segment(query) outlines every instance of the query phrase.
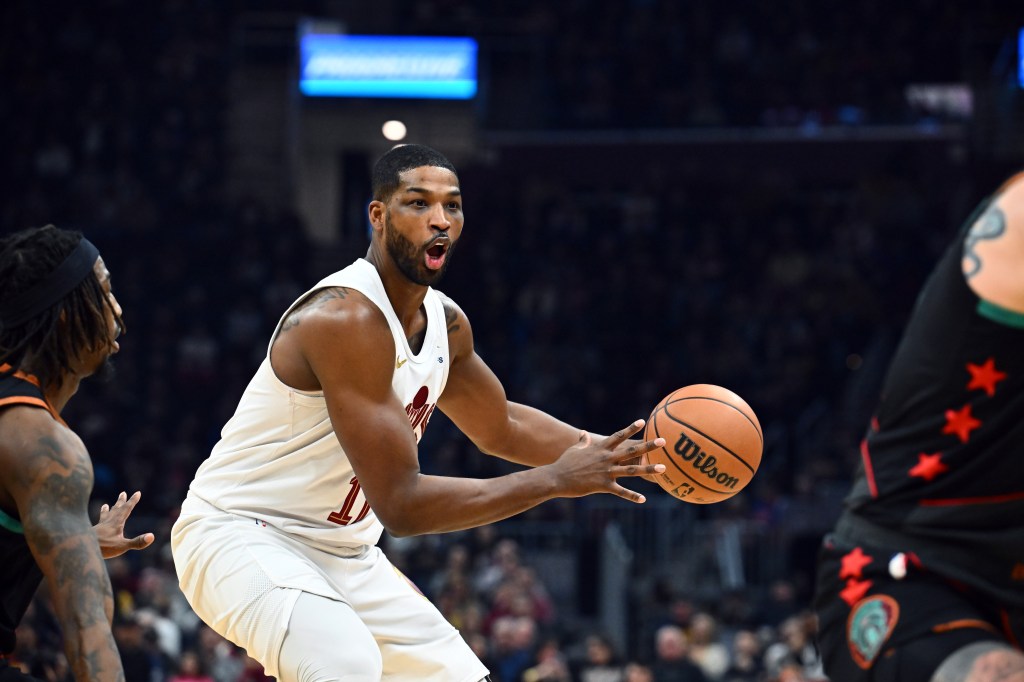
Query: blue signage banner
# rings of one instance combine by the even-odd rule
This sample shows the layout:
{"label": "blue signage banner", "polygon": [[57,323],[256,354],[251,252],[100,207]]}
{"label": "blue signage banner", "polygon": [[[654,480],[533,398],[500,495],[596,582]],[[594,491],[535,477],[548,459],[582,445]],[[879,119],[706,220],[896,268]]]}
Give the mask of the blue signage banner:
{"label": "blue signage banner", "polygon": [[1024,28],[1022,28],[1019,33],[1018,46],[1018,82],[1021,87],[1024,88]]}
{"label": "blue signage banner", "polygon": [[334,97],[458,99],[472,99],[477,92],[477,44],[474,39],[462,37],[425,37],[307,34],[300,38],[300,91],[307,96]]}

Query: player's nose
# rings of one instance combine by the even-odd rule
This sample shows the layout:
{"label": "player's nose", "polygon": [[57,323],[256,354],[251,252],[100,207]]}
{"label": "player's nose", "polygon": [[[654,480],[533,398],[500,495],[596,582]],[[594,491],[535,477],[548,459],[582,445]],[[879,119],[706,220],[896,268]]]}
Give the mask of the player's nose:
{"label": "player's nose", "polygon": [[441,204],[439,203],[433,205],[433,208],[429,214],[430,226],[443,231],[447,231],[451,227],[451,223],[446,212]]}

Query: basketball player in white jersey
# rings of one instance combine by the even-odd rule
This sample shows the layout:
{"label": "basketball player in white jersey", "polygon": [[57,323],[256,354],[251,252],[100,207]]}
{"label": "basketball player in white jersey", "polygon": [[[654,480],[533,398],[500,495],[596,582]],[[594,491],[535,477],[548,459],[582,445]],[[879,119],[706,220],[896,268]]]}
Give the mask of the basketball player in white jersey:
{"label": "basketball player in white jersey", "polygon": [[[619,486],[617,478],[660,473],[664,465],[637,464],[641,455],[665,442],[629,440],[642,428],[642,420],[607,438],[583,432],[535,409],[508,401],[502,385],[474,350],[470,323],[456,304],[431,287],[442,277],[463,228],[462,198],[455,169],[443,155],[427,147],[405,144],[386,153],[373,168],[372,237],[367,256],[318,283],[285,312],[273,335],[268,352],[209,458],[200,467],[172,532],[173,555],[181,587],[198,615],[215,630],[244,648],[281,682],[373,681],[416,682],[479,682],[489,673],[445,618],[385,558],[376,545],[384,528],[397,537],[467,529],[504,519],[553,498],[609,493],[640,503],[643,496]],[[419,470],[417,444],[436,406],[483,451],[533,468],[487,480],[423,475]]]}

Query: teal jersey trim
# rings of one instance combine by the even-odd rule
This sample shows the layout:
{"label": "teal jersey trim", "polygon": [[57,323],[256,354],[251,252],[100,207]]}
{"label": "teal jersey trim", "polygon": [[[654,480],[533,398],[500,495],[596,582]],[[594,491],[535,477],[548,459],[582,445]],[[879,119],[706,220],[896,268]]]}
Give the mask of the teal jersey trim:
{"label": "teal jersey trim", "polygon": [[1024,313],[1013,311],[1002,307],[987,301],[981,300],[977,306],[977,311],[979,315],[996,322],[1017,329],[1024,329]]}
{"label": "teal jersey trim", "polygon": [[1,510],[0,511],[0,525],[10,531],[19,534],[24,534],[24,530],[22,524],[17,520]]}

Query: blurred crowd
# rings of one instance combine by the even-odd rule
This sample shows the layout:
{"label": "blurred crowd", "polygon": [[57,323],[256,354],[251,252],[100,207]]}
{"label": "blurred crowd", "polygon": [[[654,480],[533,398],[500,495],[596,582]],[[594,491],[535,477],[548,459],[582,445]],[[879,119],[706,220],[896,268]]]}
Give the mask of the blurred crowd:
{"label": "blurred crowd", "polygon": [[[447,546],[438,569],[420,583],[424,592],[459,630],[499,682],[823,682],[820,662],[813,644],[814,617],[794,600],[792,588],[784,580],[773,586],[772,598],[726,612],[715,602],[702,603],[680,595],[670,595],[642,635],[644,646],[632,652],[596,627],[570,626],[537,572],[515,542],[491,528],[458,534]],[[179,591],[165,550],[156,563],[136,571],[125,558],[108,561],[117,609],[113,631],[125,665],[126,679],[141,682],[262,682],[271,680],[254,660],[198,620]],[[18,646],[12,662],[48,682],[69,680],[52,608],[44,589],[17,630]],[[392,556],[402,565],[406,552],[397,548]]]}
{"label": "blurred crowd", "polygon": [[483,5],[455,0],[401,0],[394,15],[403,20],[384,27],[365,16],[345,17],[351,30],[394,32],[396,26],[409,26],[412,32],[481,36],[481,50],[493,80],[486,85],[491,102],[485,109],[490,125],[499,128],[665,128],[732,126],[803,126],[914,123],[935,116],[908,104],[905,87],[915,83],[946,83],[967,79],[969,69],[986,67],[966,60],[959,49],[969,37],[982,38],[992,26],[1014,27],[1012,10],[1003,3],[988,1],[973,4],[968,15],[960,3],[920,0],[895,4],[874,0],[851,2],[808,0],[745,3],[679,2],[675,0],[629,0],[599,4],[578,0],[553,3],[540,0],[504,0]]}
{"label": "blurred crowd", "polygon": [[[886,162],[832,181],[778,168],[744,168],[718,175],[682,158],[611,173],[602,184],[580,183],[528,163],[463,165],[468,229],[443,288],[472,319],[478,350],[502,379],[510,396],[592,430],[611,431],[646,413],[670,390],[689,383],[721,383],[743,396],[756,410],[767,437],[763,468],[749,490],[729,502],[696,511],[707,522],[741,517],[784,538],[782,572],[728,594],[694,594],[670,580],[652,579],[629,603],[649,613],[636,637],[620,642],[559,594],[503,526],[407,544],[388,541],[388,552],[458,628],[501,682],[820,681],[809,604],[808,546],[790,541],[818,537],[833,518],[892,345],[925,272],[977,195],[968,163],[938,165],[895,146]],[[63,416],[86,441],[95,463],[97,507],[123,491],[143,491],[133,528],[157,533],[153,548],[108,562],[117,597],[115,632],[131,682],[240,682],[266,679],[258,665],[199,622],[177,589],[166,538],[192,475],[207,454],[260,359],[279,315],[309,284],[364,252],[361,247],[326,265],[297,215],[250,200],[225,200],[225,84],[231,65],[223,46],[232,13],[219,3],[190,0],[135,4],[103,0],[52,14],[31,3],[10,3],[0,10],[0,67],[6,95],[0,99],[0,225],[6,231],[47,223],[82,230],[102,249],[127,325],[113,383],[86,382]],[[959,25],[954,3],[919,0],[895,8],[879,3],[794,2],[790,13],[759,2],[737,15],[721,5],[650,0],[599,4],[510,0],[482,5],[450,0],[387,3],[412,31],[479,34],[493,57],[492,124],[590,127],[860,124],[913,121],[900,92],[910,77],[941,81],[962,75],[948,44]],[[514,467],[480,453],[439,416],[421,447],[425,471],[491,477]],[[44,680],[68,680],[51,606],[43,591],[19,632],[18,662]],[[580,536],[597,532],[583,520],[589,500],[551,502],[523,515],[529,523],[568,523]],[[531,113],[502,92],[530,75]],[[353,15],[351,29],[373,30],[373,19]],[[513,40],[528,35],[558,35],[558,40]],[[510,66],[522,53],[537,61]],[[346,3],[307,3],[312,10]],[[641,41],[652,50],[624,49]]]}

